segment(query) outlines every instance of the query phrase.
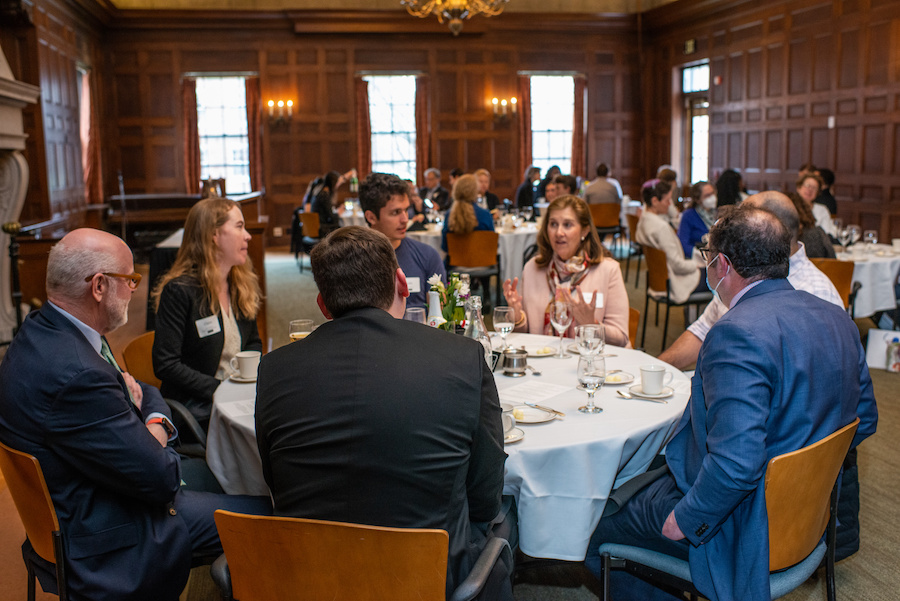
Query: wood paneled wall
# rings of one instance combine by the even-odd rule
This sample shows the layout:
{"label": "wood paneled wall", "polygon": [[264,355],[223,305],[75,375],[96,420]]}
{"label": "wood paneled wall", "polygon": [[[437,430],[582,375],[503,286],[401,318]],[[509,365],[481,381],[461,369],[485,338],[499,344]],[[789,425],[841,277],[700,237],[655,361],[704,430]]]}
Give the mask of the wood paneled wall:
{"label": "wood paneled wall", "polygon": [[[900,3],[895,0],[806,0],[751,2],[741,1],[712,6],[683,1],[645,14],[649,58],[647,84],[655,101],[652,122],[660,134],[648,140],[657,161],[670,154],[672,117],[681,110],[672,86],[683,66],[705,58],[710,61],[712,83],[710,91],[710,174],[729,168],[739,169],[750,190],[777,189],[794,190],[798,167],[808,161],[836,172],[835,194],[838,201],[838,214],[845,222],[879,230],[881,241],[900,236]],[[683,43],[694,38],[698,52],[685,56]]]}

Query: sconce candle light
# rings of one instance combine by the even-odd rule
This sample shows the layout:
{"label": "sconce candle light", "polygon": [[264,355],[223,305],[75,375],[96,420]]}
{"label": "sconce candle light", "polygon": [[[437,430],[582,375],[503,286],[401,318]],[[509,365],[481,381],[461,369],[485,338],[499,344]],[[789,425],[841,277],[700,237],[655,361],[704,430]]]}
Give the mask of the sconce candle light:
{"label": "sconce candle light", "polygon": [[510,112],[515,116],[517,113],[517,100],[514,96],[508,100],[506,99],[499,99],[495,97],[491,100],[494,117],[507,118]]}
{"label": "sconce candle light", "polygon": [[[293,100],[279,100],[277,101],[269,99],[267,103],[269,119],[273,121],[283,121],[286,119],[291,119],[293,115]],[[276,105],[278,107],[277,116],[275,110]],[[287,114],[285,114],[285,107],[287,107]]]}

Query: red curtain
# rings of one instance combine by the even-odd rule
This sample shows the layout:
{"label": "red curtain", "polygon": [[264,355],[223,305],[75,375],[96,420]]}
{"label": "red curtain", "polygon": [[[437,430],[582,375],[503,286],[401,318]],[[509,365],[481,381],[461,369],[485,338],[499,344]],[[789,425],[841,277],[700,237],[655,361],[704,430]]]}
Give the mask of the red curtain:
{"label": "red curtain", "polygon": [[371,142],[371,128],[369,112],[368,82],[361,78],[357,78],[355,82],[356,109],[357,163],[358,177],[362,179],[372,171]]}
{"label": "red curtain", "polygon": [[82,73],[82,100],[80,117],[82,130],[82,162],[85,199],[88,204],[103,204],[102,167],[100,150],[99,113],[97,102],[97,95],[91,71]]}
{"label": "red curtain", "polygon": [[416,81],[415,112],[416,136],[416,186],[424,186],[424,171],[431,167],[429,153],[431,138],[430,122],[428,110],[429,92],[429,82],[427,76],[417,76]]}
{"label": "red curtain", "polygon": [[262,152],[260,116],[261,97],[259,77],[250,77],[245,80],[245,89],[248,131],[249,151],[249,166],[251,191],[258,191],[263,189],[264,175],[262,156]]}
{"label": "red curtain", "polygon": [[183,79],[182,84],[182,126],[184,138],[184,170],[186,193],[191,194],[197,194],[200,190],[200,153],[197,108],[196,83],[195,79]]}
{"label": "red curtain", "polygon": [[532,141],[531,116],[530,77],[526,75],[520,75],[517,80],[518,94],[517,100],[519,117],[518,124],[518,136],[519,140],[518,157],[519,166],[518,173],[523,174],[532,161]]}
{"label": "red curtain", "polygon": [[574,76],[574,112],[572,146],[571,163],[571,169],[570,174],[576,176],[583,176],[587,175],[586,169],[585,142],[585,104],[586,80],[584,76]]}

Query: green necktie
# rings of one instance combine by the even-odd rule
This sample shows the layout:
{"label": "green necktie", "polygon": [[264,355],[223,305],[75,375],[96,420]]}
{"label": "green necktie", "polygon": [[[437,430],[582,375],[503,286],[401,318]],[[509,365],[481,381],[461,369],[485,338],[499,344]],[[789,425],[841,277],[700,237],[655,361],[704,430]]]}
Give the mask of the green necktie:
{"label": "green necktie", "polygon": [[[123,374],[123,371],[118,364],[113,355],[105,337],[101,337],[101,356],[119,372]],[[131,401],[134,405],[134,399],[129,388],[126,386],[126,390]]]}

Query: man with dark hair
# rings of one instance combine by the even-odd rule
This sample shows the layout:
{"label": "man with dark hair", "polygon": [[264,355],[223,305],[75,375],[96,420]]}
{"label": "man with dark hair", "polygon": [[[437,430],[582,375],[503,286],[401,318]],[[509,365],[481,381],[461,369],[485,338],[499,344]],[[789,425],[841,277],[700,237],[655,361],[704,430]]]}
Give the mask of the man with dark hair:
{"label": "man with dark hair", "polygon": [[432,204],[432,208],[443,211],[448,210],[452,201],[449,191],[441,185],[441,171],[433,167],[426,170],[424,173],[425,186],[419,189],[419,194],[422,199],[426,200]]}
{"label": "man with dark hair", "polygon": [[575,194],[577,190],[577,181],[574,176],[561,174],[554,177],[552,183],[556,185],[556,197]]}
{"label": "man with dark hair", "polygon": [[[730,309],[708,333],[701,349],[688,406],[666,451],[666,466],[614,514],[602,518],[590,542],[586,565],[599,575],[598,545],[609,541],[656,550],[689,561],[694,586],[708,599],[769,599],[769,549],[764,487],[765,467],[771,457],[802,448],[822,439],[859,417],[861,421],[852,446],[874,433],[878,417],[873,391],[857,329],[844,310],[793,287],[784,278],[788,275],[791,235],[775,215],[751,205],[732,210],[711,229],[706,257],[709,286]],[[613,572],[615,589],[629,591],[625,598],[677,599],[624,572]]]}
{"label": "man with dark hair", "polygon": [[837,213],[836,200],[833,194],[833,186],[835,182],[835,175],[833,171],[829,169],[820,169],[819,174],[823,184],[819,194],[814,202],[824,205],[828,210],[833,218]]}
{"label": "man with dark hair", "polygon": [[584,198],[588,204],[617,204],[621,203],[622,197],[621,190],[616,187],[608,178],[609,174],[609,167],[604,163],[600,163],[597,167],[596,172],[598,177],[586,187]]}
{"label": "man with dark hair", "polygon": [[[377,231],[351,225],[334,232],[316,246],[311,255],[312,270],[319,289],[318,304],[329,321],[303,339],[267,354],[260,363],[255,420],[264,477],[271,490],[277,515],[350,522],[391,527],[444,529],[449,533],[448,596],[468,574],[489,537],[501,537],[515,544],[514,512],[503,513],[501,500],[505,457],[498,394],[480,343],[403,319],[407,284],[388,239]],[[484,599],[511,598],[511,552],[499,563]]]}
{"label": "man with dark hair", "polygon": [[407,237],[410,201],[408,197],[408,184],[395,175],[380,173],[370,173],[360,185],[359,194],[360,205],[366,220],[371,227],[387,236],[396,253],[397,260],[405,275],[409,291],[408,306],[419,307],[427,307],[428,279],[437,273],[442,281],[446,281],[446,269],[438,253],[434,248],[411,238]]}

